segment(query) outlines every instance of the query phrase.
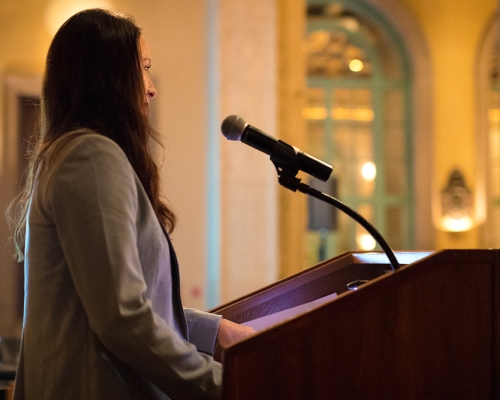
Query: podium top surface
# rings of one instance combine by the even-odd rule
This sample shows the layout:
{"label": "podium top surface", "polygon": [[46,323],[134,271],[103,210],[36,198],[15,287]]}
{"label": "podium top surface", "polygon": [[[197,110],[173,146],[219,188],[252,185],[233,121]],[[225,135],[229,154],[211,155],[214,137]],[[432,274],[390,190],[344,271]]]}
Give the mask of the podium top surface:
{"label": "podium top surface", "polygon": [[[358,253],[355,252],[351,253],[354,262],[364,263],[381,264],[390,264],[389,259],[385,253],[377,252],[362,252]],[[395,252],[396,258],[401,265],[405,265],[414,263],[434,254],[434,251],[409,251],[405,252]]]}

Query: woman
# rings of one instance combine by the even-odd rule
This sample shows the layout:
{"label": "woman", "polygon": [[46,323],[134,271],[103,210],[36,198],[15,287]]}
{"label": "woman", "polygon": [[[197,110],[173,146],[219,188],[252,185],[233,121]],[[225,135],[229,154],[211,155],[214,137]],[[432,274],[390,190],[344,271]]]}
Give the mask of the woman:
{"label": "woman", "polygon": [[149,100],[157,94],[148,74],[151,63],[148,46],[140,30],[131,19],[94,8],[74,15],[57,31],[48,53],[42,95],[42,132],[31,160],[30,173],[25,189],[18,198],[15,240],[19,257],[25,259],[26,291],[23,337],[14,395],[16,399],[102,399],[219,398],[221,393],[222,367],[211,356],[217,339],[222,347],[253,334],[253,329],[222,320],[218,316],[182,307],[179,291],[179,274],[176,258],[168,236],[175,226],[175,215],[160,198],[158,170],[149,151],[150,139],[157,140],[148,122],[147,111]]}

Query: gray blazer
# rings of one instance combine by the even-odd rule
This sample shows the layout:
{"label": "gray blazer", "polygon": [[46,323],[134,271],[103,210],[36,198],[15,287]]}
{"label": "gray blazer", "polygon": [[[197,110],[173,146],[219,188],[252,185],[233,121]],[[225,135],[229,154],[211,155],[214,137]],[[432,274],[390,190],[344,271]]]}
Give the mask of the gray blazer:
{"label": "gray blazer", "polygon": [[28,213],[25,271],[26,279],[24,324],[21,350],[14,395],[14,399],[156,399],[173,398],[177,399],[216,398],[221,396],[222,368],[208,353],[212,354],[220,316],[189,309],[183,309],[180,297],[178,264],[168,236],[163,232],[144,190],[125,154],[114,141],[97,134],[83,130],[69,133],[52,146],[38,172]]}

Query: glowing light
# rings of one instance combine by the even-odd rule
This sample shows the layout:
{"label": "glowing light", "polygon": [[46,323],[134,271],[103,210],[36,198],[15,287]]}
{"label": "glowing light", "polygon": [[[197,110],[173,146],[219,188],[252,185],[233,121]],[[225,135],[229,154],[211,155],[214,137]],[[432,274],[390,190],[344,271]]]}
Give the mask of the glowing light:
{"label": "glowing light", "polygon": [[354,18],[344,17],[342,23],[347,29],[353,32],[355,32],[359,31],[359,22]]}
{"label": "glowing light", "polygon": [[[369,122],[374,119],[374,111],[369,108],[350,108],[336,107],[331,110],[332,119],[339,120],[347,120]],[[326,107],[305,107],[302,111],[302,117],[306,119],[315,120],[327,119],[328,115]]]}
{"label": "glowing light", "polygon": [[326,119],[327,117],[327,112],[326,108],[322,107],[307,107],[302,110],[302,114],[303,118],[307,119],[316,120]]}
{"label": "glowing light", "polygon": [[104,0],[52,0],[47,5],[44,16],[46,27],[51,34],[54,35],[62,24],[71,16],[80,11],[91,8],[101,8],[110,9],[111,7],[110,1]]}
{"label": "glowing light", "polygon": [[374,113],[372,109],[366,108],[345,108],[337,107],[332,109],[332,115],[333,119],[338,120],[348,120],[361,121],[368,122],[374,120]]}
{"label": "glowing light", "polygon": [[327,45],[329,41],[331,36],[330,32],[321,30],[319,31],[315,31],[309,34],[308,37],[308,44],[310,48],[310,52],[315,53],[322,51]]}
{"label": "glowing light", "polygon": [[376,242],[374,238],[371,235],[367,234],[358,234],[356,237],[356,242],[360,249],[365,250],[373,250],[376,246]]}
{"label": "glowing light", "polygon": [[366,108],[357,108],[352,110],[352,117],[351,119],[358,121],[372,121],[374,117],[374,113],[373,110]]}
{"label": "glowing light", "polygon": [[367,181],[372,181],[375,179],[376,175],[376,165],[372,162],[367,162],[362,166],[361,171],[363,178]]}
{"label": "glowing light", "polygon": [[355,72],[359,72],[363,70],[364,66],[364,64],[361,60],[357,59],[353,59],[348,62],[348,67],[351,71]]}
{"label": "glowing light", "polygon": [[461,218],[454,218],[447,216],[442,218],[441,224],[446,231],[453,232],[461,232],[469,230],[473,227],[473,220],[469,216],[465,216]]}
{"label": "glowing light", "polygon": [[351,118],[351,109],[345,108],[335,108],[333,109],[332,110],[332,115],[333,119],[340,120],[350,120]]}

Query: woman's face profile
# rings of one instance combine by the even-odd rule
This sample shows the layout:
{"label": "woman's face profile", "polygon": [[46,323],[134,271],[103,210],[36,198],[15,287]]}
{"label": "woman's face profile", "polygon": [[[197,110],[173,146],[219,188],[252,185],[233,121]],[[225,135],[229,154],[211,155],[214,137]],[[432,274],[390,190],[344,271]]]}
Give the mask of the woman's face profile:
{"label": "woman's face profile", "polygon": [[142,73],[145,91],[144,104],[145,110],[147,111],[149,103],[149,100],[156,96],[156,90],[150,78],[149,74],[149,70],[151,66],[151,57],[149,47],[143,35],[142,37],[141,35],[139,44],[140,50]]}

